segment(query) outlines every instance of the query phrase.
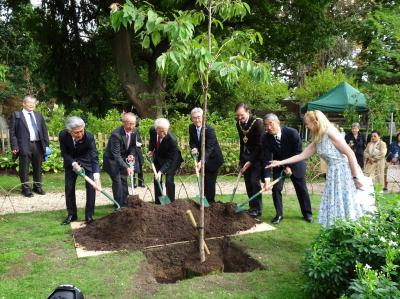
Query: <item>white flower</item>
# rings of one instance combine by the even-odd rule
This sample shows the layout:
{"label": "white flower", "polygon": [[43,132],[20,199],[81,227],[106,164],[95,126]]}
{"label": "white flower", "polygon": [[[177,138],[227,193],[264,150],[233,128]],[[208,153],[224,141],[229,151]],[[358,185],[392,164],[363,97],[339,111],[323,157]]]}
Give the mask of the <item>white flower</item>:
{"label": "white flower", "polygon": [[388,244],[389,244],[389,246],[397,247],[395,246],[397,246],[397,242],[396,242],[392,240],[390,240]]}
{"label": "white flower", "polygon": [[371,269],[371,267],[368,263],[367,265],[366,263],[365,268],[370,269]]}
{"label": "white flower", "polygon": [[385,243],[387,242],[385,238],[382,236],[378,239],[382,242]]}
{"label": "white flower", "polygon": [[118,11],[119,7],[119,4],[117,3],[113,3],[109,6],[111,13],[115,13],[114,12]]}

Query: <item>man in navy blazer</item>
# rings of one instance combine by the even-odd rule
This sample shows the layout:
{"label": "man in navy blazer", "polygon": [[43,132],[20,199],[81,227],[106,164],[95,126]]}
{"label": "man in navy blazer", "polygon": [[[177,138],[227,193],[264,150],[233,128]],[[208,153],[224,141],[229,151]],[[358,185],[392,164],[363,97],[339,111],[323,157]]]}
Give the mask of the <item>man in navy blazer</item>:
{"label": "man in navy blazer", "polygon": [[[301,139],[298,133],[295,129],[286,127],[281,128],[279,119],[275,114],[269,113],[264,118],[264,125],[266,133],[262,138],[263,158],[263,165],[266,167],[273,160],[281,160],[289,158],[302,152],[302,144]],[[288,167],[292,170],[291,180],[294,186],[301,210],[304,219],[309,222],[313,222],[311,204],[305,179],[306,171],[306,165],[305,160],[297,163],[278,168],[274,168],[272,175],[274,179],[278,178],[281,172],[284,168]],[[276,211],[276,215],[272,222],[273,224],[277,224],[283,219],[282,192],[284,181],[283,179],[273,186],[272,193],[274,204]],[[264,189],[267,190],[270,182],[271,172],[270,168],[264,168],[264,176],[265,182]]]}
{"label": "man in navy blazer", "polygon": [[[77,220],[77,211],[75,189],[77,175],[74,171],[80,171],[82,167],[88,177],[95,181],[97,187],[101,188],[100,179],[100,171],[95,140],[92,134],[85,132],[85,124],[83,120],[75,115],[66,120],[66,128],[59,133],[59,140],[61,155],[64,160],[65,182],[65,190],[66,204],[68,215],[62,224],[66,225],[73,221]],[[93,223],[93,217],[95,205],[95,189],[86,181],[86,196],[85,219],[87,224]]]}
{"label": "man in navy blazer", "polygon": [[150,136],[147,156],[153,160],[157,173],[154,179],[155,201],[156,204],[160,204],[159,197],[161,193],[155,180],[162,181],[162,176],[165,175],[166,179],[165,186],[167,195],[171,201],[175,201],[175,188],[174,179],[177,169],[179,169],[180,165],[183,160],[180,151],[179,151],[176,137],[169,132],[170,122],[164,118],[157,118],[154,123],[154,127],[150,128],[149,133]]}
{"label": "man in navy blazer", "polygon": [[[118,127],[111,134],[103,158],[103,169],[110,175],[112,182],[112,188],[114,199],[122,206],[127,206],[127,198],[129,194],[128,190],[127,177],[133,175],[134,171],[128,165],[127,161],[133,161],[136,150],[136,135],[133,133],[136,125],[136,116],[132,113],[128,112],[123,115],[122,120],[122,126]],[[135,163],[136,168],[139,163]]]}
{"label": "man in navy blazer", "polygon": [[[207,124],[205,130],[205,181],[204,192],[205,196],[209,202],[215,202],[215,189],[218,170],[224,162],[223,156],[214,130],[211,126]],[[201,168],[201,148],[202,124],[203,110],[200,108],[194,108],[191,112],[192,124],[189,125],[189,143],[192,155],[198,154],[198,163],[196,167],[200,170]]]}
{"label": "man in navy blazer", "polygon": [[23,100],[23,107],[22,111],[17,111],[12,113],[10,121],[10,129],[11,145],[13,154],[19,156],[19,173],[22,189],[22,194],[27,197],[32,197],[33,195],[29,183],[29,179],[28,175],[29,171],[29,164],[32,163],[33,177],[33,191],[38,194],[44,195],[45,193],[42,188],[41,183],[41,167],[46,147],[49,147],[49,142],[48,131],[42,114],[38,112],[34,112],[37,101],[33,96],[26,96]]}

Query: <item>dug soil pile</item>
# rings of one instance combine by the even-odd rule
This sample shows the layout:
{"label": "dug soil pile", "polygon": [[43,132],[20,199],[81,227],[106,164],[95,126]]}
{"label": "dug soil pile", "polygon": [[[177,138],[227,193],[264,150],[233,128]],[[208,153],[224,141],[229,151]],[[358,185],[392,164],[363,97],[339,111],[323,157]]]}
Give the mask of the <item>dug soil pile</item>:
{"label": "dug soil pile", "polygon": [[[168,205],[162,206],[131,198],[129,202],[129,208],[122,209],[100,219],[89,225],[74,232],[75,242],[89,250],[107,250],[140,249],[150,246],[165,244],[182,241],[189,241],[195,239],[194,229],[187,219],[186,214],[186,210],[191,210],[197,222],[199,222],[199,208],[193,201],[177,200]],[[260,222],[250,217],[247,213],[243,212],[238,214],[235,213],[233,204],[217,202],[209,204],[211,206],[205,209],[205,234],[206,238],[224,236],[233,234],[237,232],[249,229]]]}

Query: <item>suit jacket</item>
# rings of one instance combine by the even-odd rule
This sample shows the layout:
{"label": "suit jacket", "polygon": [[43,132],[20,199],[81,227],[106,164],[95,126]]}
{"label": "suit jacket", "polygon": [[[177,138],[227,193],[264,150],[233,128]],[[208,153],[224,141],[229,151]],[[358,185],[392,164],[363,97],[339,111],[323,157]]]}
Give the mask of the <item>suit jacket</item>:
{"label": "suit jacket", "polygon": [[[142,151],[142,147],[138,147],[136,146],[136,142],[143,143],[142,139],[139,131],[137,127],[136,129],[133,135],[132,134],[132,139],[134,140],[136,148],[136,154],[135,158],[136,158],[138,163],[141,165],[143,165],[144,161],[143,153]],[[142,145],[143,147],[143,144]]]}
{"label": "suit jacket", "polygon": [[176,137],[169,132],[162,140],[158,150],[156,146],[157,140],[157,135],[156,131],[153,126],[149,131],[150,138],[149,143],[149,151],[153,151],[153,160],[157,170],[164,174],[174,174],[179,167],[183,160],[180,152],[178,148]]}
{"label": "suit jacket", "polygon": [[[205,135],[205,170],[211,172],[217,171],[220,166],[224,163],[224,159],[218,141],[216,137],[215,130],[210,126],[206,124]],[[196,128],[194,124],[189,124],[189,144],[191,149],[197,148],[199,152],[199,161],[201,156],[201,137],[199,142]]]}
{"label": "suit jacket", "polygon": [[136,137],[135,132],[131,134],[130,144],[128,146],[125,131],[122,125],[112,132],[108,141],[105,151],[104,156],[104,160],[110,160],[115,161],[116,165],[120,168],[127,168],[128,166],[125,160],[129,155],[136,155]]}
{"label": "suit jacket", "polygon": [[[262,161],[261,154],[262,153],[261,146],[261,139],[264,132],[263,124],[262,120],[251,115],[250,116],[246,127],[238,122],[236,124],[237,129],[239,134],[240,142],[240,156],[239,158],[242,165],[246,162],[249,161],[253,163],[260,161]],[[247,143],[243,142],[244,134],[242,130],[250,130],[246,135],[248,139]]]}
{"label": "suit jacket", "polygon": [[[262,139],[263,157],[263,163],[264,167],[268,165],[271,160],[283,160],[289,158],[302,152],[302,144],[301,139],[296,129],[285,127],[281,127],[281,134],[280,147],[272,134],[265,133]],[[295,164],[287,165],[291,168],[293,176],[299,178],[304,177],[306,173],[306,161],[301,161]],[[266,178],[271,176],[271,169],[264,169],[264,177]],[[277,171],[281,171],[283,168],[277,168]]]}
{"label": "suit jacket", "polygon": [[365,144],[365,139],[363,135],[359,133],[358,132],[357,140],[352,133],[352,132],[345,134],[345,139],[347,144],[349,144],[351,140],[353,143],[354,144],[352,148],[355,154],[359,156],[363,156],[366,143]]}
{"label": "suit jacket", "polygon": [[99,173],[100,171],[98,157],[95,140],[92,134],[85,132],[83,138],[74,145],[73,139],[70,133],[66,129],[59,132],[59,142],[61,151],[61,155],[64,160],[64,168],[72,168],[72,163],[77,162],[86,170],[93,173]]}
{"label": "suit jacket", "polygon": [[[25,155],[29,152],[30,136],[28,125],[21,110],[16,112],[12,113],[10,121],[10,130],[11,144],[12,150],[19,150],[19,155]],[[40,112],[34,112],[34,114],[39,132],[40,142],[43,152],[45,152],[45,148],[49,146],[49,140],[48,131],[45,122],[44,118]]]}

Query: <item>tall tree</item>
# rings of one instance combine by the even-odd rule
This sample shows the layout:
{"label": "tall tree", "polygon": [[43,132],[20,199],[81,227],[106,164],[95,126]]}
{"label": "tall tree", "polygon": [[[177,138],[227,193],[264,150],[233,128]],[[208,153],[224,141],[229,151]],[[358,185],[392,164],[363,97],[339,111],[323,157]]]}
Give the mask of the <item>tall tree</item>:
{"label": "tall tree", "polygon": [[125,98],[115,72],[112,50],[112,42],[113,34],[108,22],[108,8],[104,11],[101,5],[105,1],[85,0],[43,0],[40,6],[35,9],[37,15],[29,20],[30,24],[29,32],[33,35],[39,45],[42,58],[40,66],[41,72],[46,81],[47,97],[55,97],[60,102],[66,105],[69,109],[78,108],[86,109],[90,108],[94,113],[105,113],[113,104],[122,102]]}
{"label": "tall tree", "polygon": [[[156,17],[156,14],[148,14],[148,7],[151,6],[154,12],[160,12],[160,16],[164,14],[166,18],[173,17],[173,11],[183,7],[193,7],[192,1],[181,1],[177,0],[136,2],[127,0],[123,10],[117,10],[126,1],[118,1],[111,5],[114,20],[112,23],[116,32],[113,43],[114,53],[118,75],[131,101],[140,115],[143,117],[152,117],[161,116],[165,111],[167,107],[165,102],[166,90],[166,78],[157,71],[156,60],[160,55],[168,49],[169,43],[166,33],[159,29],[163,27],[164,17]],[[135,22],[129,21],[128,18],[135,18]],[[128,6],[134,2],[136,6]]]}
{"label": "tall tree", "polygon": [[359,36],[362,47],[357,59],[358,64],[360,71],[360,75],[370,82],[382,84],[400,84],[400,3],[397,1],[383,1],[372,13],[368,15],[362,23]]}

